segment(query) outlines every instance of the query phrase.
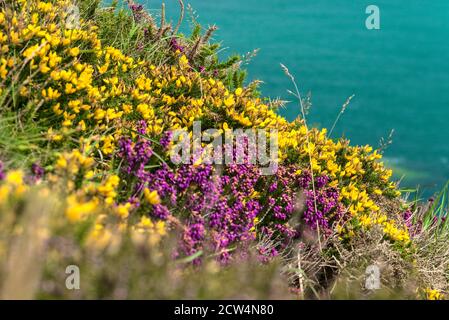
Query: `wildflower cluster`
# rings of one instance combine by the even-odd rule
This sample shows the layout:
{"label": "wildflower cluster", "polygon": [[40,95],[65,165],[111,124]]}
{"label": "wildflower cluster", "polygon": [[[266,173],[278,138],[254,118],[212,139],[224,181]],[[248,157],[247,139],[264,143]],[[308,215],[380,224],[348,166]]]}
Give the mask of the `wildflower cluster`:
{"label": "wildflower cluster", "polygon": [[24,181],[24,177],[23,173],[19,170],[12,170],[5,175],[1,182],[0,187],[0,206],[13,200],[19,198],[28,188]]}
{"label": "wildflower cluster", "polygon": [[[267,254],[273,256],[302,236],[301,232],[306,227],[325,237],[337,233],[343,243],[350,247],[351,241],[372,228],[380,228],[385,240],[405,249],[411,245],[408,226],[381,202],[397,198],[401,194],[390,180],[392,172],[384,167],[380,154],[369,146],[351,146],[347,140],[331,140],[325,129],[308,128],[302,118],[290,122],[278,114],[274,104],[256,94],[254,87],[229,86],[219,77],[197,66],[192,53],[174,35],[170,40],[170,63],[157,63],[138,56],[131,56],[112,46],[105,45],[93,20],[81,20],[79,28],[71,29],[64,25],[70,0],[19,0],[0,8],[0,108],[39,123],[49,129],[42,133],[47,139],[38,146],[43,150],[54,150],[51,156],[36,160],[28,184],[48,183],[63,196],[66,217],[74,227],[92,222],[85,239],[89,245],[105,248],[117,242],[116,231],[130,232],[136,243],[157,244],[168,231],[176,231],[179,239],[177,256],[189,256],[202,251],[213,252],[223,261],[228,261],[234,249],[263,238],[277,241]],[[183,129],[191,135],[194,121],[200,121],[204,130],[217,128],[219,137],[231,128],[276,129],[278,134],[279,168],[272,176],[262,176],[257,165],[246,163],[215,166],[195,161],[191,164],[175,165],[169,163],[169,156],[174,144],[172,130]],[[19,195],[27,188],[22,171],[6,171],[0,163],[0,205],[13,195]],[[131,9],[136,24],[148,22],[142,5],[132,4]],[[291,221],[295,214],[300,217],[298,226]],[[209,142],[200,142],[202,150],[206,150]]]}
{"label": "wildflower cluster", "polygon": [[[275,128],[279,134],[279,156],[283,165],[293,165],[311,171],[322,179],[317,185],[329,185],[330,189],[323,190],[319,187],[306,193],[306,221],[316,227],[329,228],[327,220],[332,208],[344,206],[352,217],[337,229],[350,239],[358,227],[382,226],[386,236],[395,241],[408,241],[407,230],[389,220],[388,213],[381,213],[374,199],[374,195],[397,196],[394,184],[389,181],[391,173],[378,160],[381,156],[369,146],[353,147],[343,140],[335,142],[327,137],[326,130],[308,129],[300,118],[290,124],[270,105],[255,97],[251,89],[238,88],[231,92],[220,80],[205,77],[191,67],[187,56],[177,48],[179,59],[177,65],[156,65],[129,57],[113,47],[104,47],[96,34],[97,27],[88,21],[81,23],[81,29],[62,29],[57,18],[65,15],[64,11],[71,1],[18,1],[16,10],[3,11],[1,16],[3,79],[1,86],[4,107],[22,108],[29,99],[39,106],[36,115],[41,119],[52,119],[48,126],[48,143],[53,144],[75,139],[83,146],[83,139],[94,134],[92,148],[98,150],[92,158],[78,158],[73,168],[65,168],[72,173],[72,184],[84,178],[77,172],[78,168],[88,177],[94,173],[86,169],[95,161],[126,156],[128,174],[134,169],[140,189],[152,175],[143,169],[149,163],[153,150],[142,137],[133,142],[124,136],[132,130],[134,137],[143,133],[153,139],[158,139],[171,130],[180,129],[191,130],[194,121],[222,130],[234,127]],[[275,216],[286,217],[282,210],[291,211],[292,204],[270,198],[265,200],[272,203]],[[57,167],[64,167],[66,158],[57,159]],[[111,203],[118,199],[106,195],[106,202]],[[138,15],[143,9],[135,6],[133,13]],[[18,81],[20,88],[13,88],[12,83]],[[323,203],[323,199],[334,199],[329,203]],[[166,209],[158,209],[164,217]],[[74,150],[74,158],[81,152]],[[102,161],[102,166],[112,169]]]}
{"label": "wildflower cluster", "polygon": [[442,291],[435,289],[427,288],[423,290],[423,293],[425,297],[425,299],[430,300],[444,300],[444,294],[440,292]]}

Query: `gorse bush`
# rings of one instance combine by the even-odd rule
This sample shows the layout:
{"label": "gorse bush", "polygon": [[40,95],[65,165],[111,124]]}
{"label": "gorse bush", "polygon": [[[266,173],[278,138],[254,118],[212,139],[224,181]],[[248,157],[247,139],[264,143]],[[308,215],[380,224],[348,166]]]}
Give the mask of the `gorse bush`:
{"label": "gorse bush", "polygon": [[[14,265],[14,257],[24,238],[16,229],[27,230],[26,209],[33,201],[57,203],[53,213],[47,213],[41,238],[42,275],[34,276],[39,297],[67,296],[57,279],[65,263],[78,264],[89,274],[85,286],[91,288],[81,297],[183,297],[186,293],[179,286],[191,284],[195,267],[208,275],[210,265],[232,274],[237,268],[235,262],[244,259],[249,267],[271,273],[264,285],[261,277],[254,275],[254,286],[263,286],[260,292],[253,288],[247,297],[273,297],[266,293],[274,276],[270,266],[283,261],[283,273],[290,277],[289,284],[303,296],[329,288],[341,271],[376,263],[381,248],[392,270],[383,281],[395,288],[403,287],[415,269],[419,249],[413,237],[429,229],[414,232],[417,223],[411,222],[409,205],[401,199],[396,184],[390,181],[391,171],[383,166],[380,153],[369,146],[351,146],[347,139],[330,139],[325,129],[309,128],[303,117],[289,122],[277,113],[278,103],[259,96],[256,83],[243,86],[245,72],[239,68],[239,56],[221,62],[217,56],[218,45],[210,39],[216,27],[210,27],[203,34],[195,20],[191,36],[179,35],[179,23],[173,27],[165,21],[164,9],[159,23],[140,5],[131,1],[123,9],[114,1],[110,7],[100,7],[98,1],[79,1],[81,20],[74,26],[68,26],[75,3],[70,0],[0,2],[0,125],[0,156],[3,162],[0,168],[0,208],[2,212],[2,259]],[[195,121],[200,121],[203,130],[216,129],[221,138],[233,128],[254,129],[277,130],[279,169],[272,175],[262,175],[257,165],[252,163],[213,165],[202,160],[209,144],[200,140],[200,154],[192,156],[191,164],[176,165],[170,161],[175,143],[172,131],[181,129],[191,133]],[[153,279],[161,272],[170,277],[170,269],[180,277],[173,281],[173,290],[156,296],[149,294],[153,288],[139,286],[138,277]],[[418,280],[412,289],[439,298],[448,284],[440,282],[436,285]],[[5,288],[12,284],[7,267],[0,279]],[[233,297],[240,287],[228,291],[215,297]],[[400,280],[393,278],[401,271],[405,274]],[[204,286],[217,286],[215,279]],[[47,200],[48,193],[58,195]],[[163,259],[154,252],[163,252]]]}

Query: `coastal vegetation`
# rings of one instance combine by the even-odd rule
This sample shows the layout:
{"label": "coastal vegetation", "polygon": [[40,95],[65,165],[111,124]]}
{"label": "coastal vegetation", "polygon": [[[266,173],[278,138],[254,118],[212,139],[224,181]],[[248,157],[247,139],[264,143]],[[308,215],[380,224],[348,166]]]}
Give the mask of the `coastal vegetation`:
{"label": "coastal vegetation", "polygon": [[[166,22],[163,6],[158,20],[135,1],[113,2],[107,6],[96,0],[26,0],[0,1],[0,294],[2,298],[298,298],[358,298],[443,299],[449,288],[449,226],[446,222],[448,187],[428,202],[413,199],[391,179],[392,173],[382,162],[382,151],[369,146],[354,146],[346,139],[332,139],[326,129],[310,127],[307,122],[306,101],[302,99],[292,72],[283,66],[286,76],[290,78],[299,116],[291,123],[277,113],[283,102],[265,97],[259,91],[258,82],[246,83],[241,64],[245,57],[233,56],[221,61],[218,56],[219,44],[213,41],[215,26],[203,29],[180,0],[180,21]],[[212,164],[202,161],[203,154],[193,155],[191,164],[173,164],[174,130],[191,132],[195,121],[201,122],[202,130],[215,129],[221,137],[234,128],[276,130],[278,142],[278,168],[273,175],[263,175],[255,163]],[[80,290],[67,290],[65,269],[69,264],[80,268]],[[366,268],[374,265],[380,270],[380,287],[374,291],[366,287]],[[182,34],[179,29],[183,19],[191,19],[191,34]],[[202,151],[207,152],[207,142],[199,141]]]}

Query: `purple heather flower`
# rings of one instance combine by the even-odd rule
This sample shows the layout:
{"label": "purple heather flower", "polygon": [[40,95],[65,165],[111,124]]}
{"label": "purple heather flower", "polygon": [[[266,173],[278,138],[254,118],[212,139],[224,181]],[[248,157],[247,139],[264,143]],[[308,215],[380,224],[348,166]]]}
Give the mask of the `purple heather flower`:
{"label": "purple heather flower", "polygon": [[219,257],[219,261],[223,264],[227,264],[228,263],[230,259],[230,255],[228,251],[226,250],[222,250],[220,253]]}
{"label": "purple heather flower", "polygon": [[[151,143],[146,139],[139,136],[136,143],[133,143],[131,139],[127,138],[121,138],[119,141],[119,155],[124,161],[122,168],[122,171],[129,175],[131,174],[135,176],[139,179],[140,183],[139,189],[143,188],[142,187],[142,183],[149,180],[148,179],[149,172],[146,171],[145,167],[150,161],[153,154],[153,151],[151,147]],[[142,122],[139,127],[138,131],[141,135],[146,129],[146,123]]]}
{"label": "purple heather flower", "polygon": [[412,215],[412,213],[410,209],[407,209],[407,210],[403,212],[403,218],[406,223],[409,222],[410,222]]}
{"label": "purple heather flower", "polygon": [[412,212],[410,208],[409,208],[402,213],[402,217],[404,221],[405,225],[412,236],[418,234],[422,229],[422,220],[414,221]]}
{"label": "purple heather flower", "polygon": [[4,166],[2,162],[0,160],[0,181],[4,179],[5,177]]}
{"label": "purple heather flower", "polygon": [[145,135],[147,132],[147,124],[145,120],[139,120],[137,123],[137,132],[142,135]]}
{"label": "purple heather flower", "polygon": [[143,5],[139,4],[130,4],[129,7],[131,10],[133,15],[136,22],[140,22],[143,17]]}
{"label": "purple heather flower", "polygon": [[[226,165],[218,176],[213,166],[208,164],[195,165],[181,165],[172,169],[163,163],[157,170],[149,170],[148,166],[153,152],[149,141],[138,135],[134,141],[126,137],[119,140],[119,155],[122,159],[122,173],[134,178],[134,195],[138,200],[144,188],[157,191],[163,203],[149,207],[152,216],[165,220],[172,214],[168,208],[176,208],[177,218],[184,225],[178,253],[188,255],[209,248],[218,253],[220,261],[225,262],[230,259],[229,247],[253,241],[258,234],[265,237],[283,239],[270,255],[275,255],[278,249],[285,247],[292,239],[298,237],[298,232],[288,223],[296,208],[298,190],[303,190],[305,198],[304,222],[312,228],[319,227],[330,231],[333,224],[343,213],[337,190],[328,186],[329,178],[325,176],[316,177],[315,182],[316,192],[313,194],[311,173],[305,172],[300,175],[295,174],[298,168],[294,166],[280,166],[275,175],[268,177],[261,175],[258,166],[248,163]],[[165,148],[170,143],[171,135],[167,131],[160,139],[159,143]],[[146,134],[146,122],[141,122],[138,127],[139,133]],[[256,235],[254,228],[254,219],[261,216],[265,217],[257,225]],[[235,149],[230,156],[235,157]],[[248,154],[243,152],[244,158]]]}
{"label": "purple heather flower", "polygon": [[192,224],[186,229],[188,229],[187,232],[190,238],[194,240],[195,241],[199,241],[203,240],[205,232],[204,224],[200,223],[194,223],[196,224]]}
{"label": "purple heather flower", "polygon": [[178,51],[183,52],[185,51],[185,48],[179,44],[176,37],[172,37],[170,41],[170,45],[174,51],[180,50]]}
{"label": "purple heather flower", "polygon": [[153,206],[153,213],[152,211],[153,216],[154,216],[162,220],[165,220],[170,215],[170,211],[168,209],[165,205],[157,204]]}
{"label": "purple heather flower", "polygon": [[269,187],[268,191],[270,192],[268,193],[272,193],[277,190],[278,184],[277,186],[277,182],[273,182]]}
{"label": "purple heather flower", "polygon": [[161,146],[165,149],[167,149],[172,139],[173,134],[172,133],[171,131],[165,131],[159,142]]}
{"label": "purple heather flower", "polygon": [[306,198],[306,208],[304,214],[304,220],[311,229],[321,228],[325,234],[329,234],[332,232],[333,222],[340,219],[344,212],[343,208],[339,200],[339,192],[334,188],[326,186],[329,181],[328,177],[320,176],[315,179],[315,190],[309,186],[304,186],[304,194]]}
{"label": "purple heather flower", "polygon": [[31,167],[31,170],[33,175],[33,179],[34,181],[41,180],[43,177],[45,173],[45,171],[41,166],[36,163],[33,163]]}
{"label": "purple heather flower", "polygon": [[266,263],[270,262],[273,258],[279,255],[279,252],[274,247],[258,246],[258,251],[259,255],[258,257],[260,262],[262,263]]}
{"label": "purple heather flower", "polygon": [[320,176],[316,178],[316,187],[320,189],[324,187],[328,182],[329,180],[328,176]]}

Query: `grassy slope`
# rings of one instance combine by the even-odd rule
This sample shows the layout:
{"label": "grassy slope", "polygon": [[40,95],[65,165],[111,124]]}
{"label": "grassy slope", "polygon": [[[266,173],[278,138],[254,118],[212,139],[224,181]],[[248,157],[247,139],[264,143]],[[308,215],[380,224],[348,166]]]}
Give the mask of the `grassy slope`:
{"label": "grassy slope", "polygon": [[[318,172],[336,175],[334,180],[343,197],[342,202],[350,210],[355,210],[353,194],[365,210],[342,229],[324,239],[318,233],[300,240],[307,245],[296,254],[284,256],[284,269],[291,278],[291,283],[304,289],[303,294],[326,296],[333,294],[328,291],[338,275],[345,286],[350,282],[342,280],[354,275],[363,283],[362,271],[366,265],[376,262],[382,266],[383,281],[389,289],[395,288],[394,297],[414,297],[416,288],[446,290],[447,252],[439,245],[446,242],[445,224],[431,224],[436,210],[443,217],[445,207],[435,206],[425,213],[416,211],[412,219],[415,226],[424,221],[424,226],[411,242],[404,238],[402,213],[406,205],[395,197],[395,186],[388,181],[388,173],[367,149],[347,146],[344,141],[336,142],[326,138],[326,133],[307,128],[303,118],[291,124],[271,112],[277,107],[266,99],[260,100],[254,83],[244,89],[245,102],[267,103],[269,107],[265,112],[248,110],[236,104],[236,113],[230,113],[231,106],[215,106],[203,109],[205,114],[201,119],[207,126],[220,128],[225,123],[236,126],[251,122],[251,126],[257,126],[266,119],[272,119],[273,126],[279,129],[284,138],[282,145],[286,164],[299,164],[304,169],[310,168],[310,160],[315,160]],[[111,236],[101,231],[90,234],[92,219],[74,225],[65,223],[65,218],[57,212],[52,214],[50,249],[40,248],[49,256],[40,262],[44,273],[40,296],[71,296],[63,288],[57,270],[73,261],[89,274],[82,284],[90,289],[79,293],[84,298],[107,297],[119,298],[123,297],[170,298],[184,297],[194,288],[192,298],[205,297],[235,297],[238,292],[249,297],[268,298],[273,287],[279,281],[277,261],[265,267],[251,261],[221,270],[211,261],[202,265],[200,273],[206,280],[198,284],[190,266],[172,263],[166,258],[161,265],[157,256],[141,254],[140,245],[151,252],[155,242],[155,231],[149,231],[150,247],[139,239],[132,241],[122,234]],[[229,99],[231,93],[242,86],[244,72],[237,67],[238,57],[233,57],[222,63],[214,55],[219,46],[209,42],[213,27],[202,33],[198,25],[189,37],[179,36],[167,25],[155,22],[138,9],[132,17],[129,11],[97,7],[97,1],[81,1],[81,12],[85,20],[83,28],[90,30],[80,42],[69,44],[69,48],[81,47],[81,60],[100,68],[106,57],[96,57],[91,51],[94,44],[88,37],[96,32],[103,48],[112,46],[120,50],[125,56],[145,62],[143,67],[129,63],[126,57],[118,59],[120,64],[129,64],[130,72],[114,71],[124,84],[129,85],[141,74],[149,74],[152,64],[163,76],[169,72],[169,66],[179,67],[180,53],[172,49],[177,45],[189,60],[188,69],[181,69],[194,84],[208,84],[210,80],[222,82],[226,89],[214,97],[213,88],[205,92],[213,97],[212,101]],[[48,179],[56,185],[74,178],[65,169],[57,171],[61,160],[60,152],[85,148],[84,139],[88,139],[97,151],[91,158],[98,164],[93,182],[101,185],[116,168],[114,158],[107,158],[105,137],[117,138],[109,131],[118,129],[115,134],[122,134],[121,125],[135,127],[136,120],[145,114],[134,113],[125,117],[126,121],[89,122],[87,132],[59,125],[62,120],[41,106],[49,103],[38,94],[19,95],[19,83],[12,70],[2,84],[1,149],[0,155],[8,168],[27,167],[36,162],[45,165],[50,174]],[[2,209],[12,216],[4,215],[1,225],[5,230],[4,243],[17,243],[4,251],[13,266],[14,256],[20,254],[22,238],[14,238],[14,225],[22,225],[26,231],[29,224],[26,208],[45,197],[33,197],[34,190],[25,196],[16,192],[19,187],[12,184],[4,187],[11,200]],[[120,94],[104,100],[109,107],[132,101],[127,95]],[[162,117],[167,113],[178,109],[165,110],[160,106],[152,123],[156,123],[159,116],[165,123],[173,124],[177,117]],[[46,88],[46,74],[38,74],[31,91],[37,93]],[[46,132],[50,126],[63,138],[61,142],[49,142]],[[73,60],[64,48],[60,53],[66,66],[70,66]],[[3,276],[3,288],[17,285],[11,277]],[[230,287],[218,294],[214,288],[224,280]],[[161,283],[152,278],[169,279],[170,289],[162,289]],[[98,83],[113,78],[95,73],[94,82]],[[114,210],[107,206],[107,200],[100,197],[101,211]],[[160,136],[162,129],[154,125],[152,134],[156,139]],[[340,164],[340,171],[333,172],[329,160]],[[195,110],[185,110],[184,121],[188,121]],[[171,279],[172,271],[185,274],[179,278]],[[175,90],[170,93],[178,99],[184,94]],[[77,201],[87,196],[77,190]],[[338,281],[335,294],[343,294]],[[279,290],[277,298],[287,296],[285,291]],[[61,157],[70,164],[74,156]],[[2,51],[2,57],[9,57],[11,52]],[[193,89],[188,95],[201,97]],[[359,168],[357,161],[349,160],[357,158],[364,166]],[[98,252],[98,243],[107,242]],[[154,287],[147,287],[142,283],[155,283]],[[68,102],[63,95],[61,99],[63,106]],[[91,29],[90,25],[97,25],[98,31]],[[320,266],[324,264],[332,265],[330,269]],[[30,45],[22,43],[22,51]],[[391,295],[391,290],[386,290],[383,294]],[[38,283],[41,278],[40,274],[35,276]],[[24,255],[31,261],[34,256]],[[242,276],[248,281],[240,283]],[[39,237],[31,232],[29,237]],[[435,229],[442,230],[436,236]],[[301,270],[296,269],[300,261]],[[380,207],[381,214],[374,208]],[[354,290],[359,295],[365,294]]]}

